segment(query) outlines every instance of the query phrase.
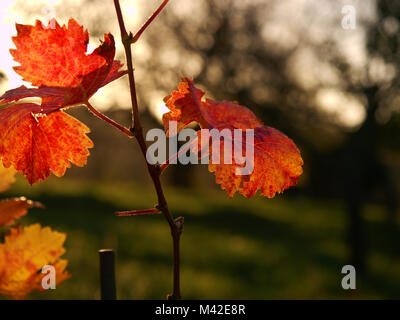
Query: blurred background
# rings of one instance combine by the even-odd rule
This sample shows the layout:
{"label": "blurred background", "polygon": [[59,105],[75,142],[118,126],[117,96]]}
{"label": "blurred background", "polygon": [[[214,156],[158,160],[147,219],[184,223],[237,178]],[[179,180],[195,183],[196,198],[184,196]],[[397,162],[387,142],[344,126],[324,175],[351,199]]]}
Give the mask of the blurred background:
{"label": "blurred background", "polygon": [[[400,239],[398,198],[400,194],[400,95],[400,2],[388,0],[283,0],[171,0],[166,9],[134,46],[134,58],[141,111],[145,128],[161,127],[161,115],[167,111],[161,99],[173,90],[182,76],[191,78],[213,98],[219,100],[235,100],[251,109],[268,125],[280,130],[292,138],[301,151],[305,164],[299,185],[272,199],[258,197],[246,199],[237,194],[232,200],[215,184],[214,177],[205,166],[170,166],[162,178],[172,214],[185,216],[185,231],[182,238],[182,292],[185,299],[267,299],[400,298]],[[95,144],[86,167],[69,169],[63,179],[52,178],[31,188],[22,177],[6,196],[25,195],[46,205],[46,210],[35,209],[23,220],[23,224],[37,222],[67,233],[66,252],[72,277],[54,291],[31,295],[30,298],[67,299],[99,299],[98,262],[97,249],[114,248],[117,254],[117,285],[119,299],[163,299],[171,288],[171,243],[168,227],[162,216],[118,218],[112,213],[119,210],[147,208],[155,204],[156,199],[138,148],[121,134],[94,117],[81,107],[68,111],[92,128],[90,136]],[[18,1],[3,0],[0,16],[0,92],[24,84],[12,68],[14,64],[8,51],[13,45],[10,37],[15,34],[14,22],[33,24],[36,18],[47,22],[53,16],[62,24],[72,16],[89,30],[91,50],[97,46],[104,33],[113,32],[117,41],[117,59],[125,60],[112,0]],[[97,93],[92,99],[94,105],[116,120],[128,126],[131,118],[127,78],[122,78]],[[121,0],[128,30],[135,32],[161,1]],[[343,290],[341,268],[348,264],[355,265],[357,273],[357,290]],[[355,28],[342,27],[347,12],[341,12],[345,5],[353,6],[356,20]]]}

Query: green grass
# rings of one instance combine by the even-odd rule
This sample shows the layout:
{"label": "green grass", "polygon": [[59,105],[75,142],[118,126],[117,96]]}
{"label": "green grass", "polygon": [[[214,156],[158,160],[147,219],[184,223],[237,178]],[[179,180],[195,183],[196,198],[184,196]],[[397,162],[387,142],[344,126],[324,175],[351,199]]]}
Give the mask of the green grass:
{"label": "green grass", "polygon": [[[341,267],[348,263],[345,239],[346,225],[346,215],[339,203],[313,200],[285,195],[272,199],[255,198],[249,200],[237,195],[234,199],[228,198],[224,192],[212,190],[199,192],[175,189],[167,187],[166,192],[170,208],[175,217],[181,215],[185,217],[185,229],[182,238],[182,294],[185,299],[271,299],[400,298],[400,262],[398,232],[395,228],[388,230],[385,224],[385,216],[380,207],[369,206],[366,211],[370,249],[368,276],[357,277],[357,291],[346,291],[341,288]],[[40,223],[67,234],[65,257],[69,260],[68,269],[73,276],[55,290],[43,293],[33,293],[28,297],[34,299],[99,299],[98,250],[102,248],[114,248],[117,255],[116,267],[118,299],[164,299],[171,289],[171,241],[167,224],[161,215],[133,217],[116,217],[113,213],[118,210],[148,208],[156,202],[151,188],[124,184],[79,183],[66,179],[51,179],[35,187],[27,187],[26,182],[19,181],[6,196],[25,195],[32,199],[41,201],[47,206],[46,210],[34,209],[22,220],[22,224]]]}

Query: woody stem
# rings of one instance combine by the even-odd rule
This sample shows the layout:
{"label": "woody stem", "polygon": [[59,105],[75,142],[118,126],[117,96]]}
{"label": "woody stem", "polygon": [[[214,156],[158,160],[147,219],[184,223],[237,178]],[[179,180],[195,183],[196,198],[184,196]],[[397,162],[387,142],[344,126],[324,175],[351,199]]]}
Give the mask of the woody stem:
{"label": "woody stem", "polygon": [[158,15],[163,9],[167,4],[170,1],[168,0],[164,0],[158,8],[148,19],[143,25],[136,33],[133,37],[132,39],[132,43],[136,42],[140,37],[141,35],[147,28]]}
{"label": "woody stem", "polygon": [[87,101],[85,104],[86,106],[94,115],[108,123],[116,128],[126,135],[130,137],[133,137],[133,133],[127,128],[121,125],[115,121],[105,115],[96,109]]}
{"label": "woody stem", "polygon": [[[158,204],[157,208],[162,212],[170,228],[173,244],[173,292],[167,298],[173,300],[181,298],[180,287],[180,237],[183,230],[183,218],[174,219],[169,210],[162,187],[160,179],[161,171],[159,166],[148,163],[146,159],[147,147],[143,133],[143,128],[141,124],[138,106],[133,64],[132,57],[131,45],[134,39],[132,35],[127,33],[122,14],[119,0],[114,0],[117,15],[121,34],[122,41],[125,51],[127,63],[131,98],[132,110],[132,126],[130,130],[133,134],[140,147],[141,151],[146,163],[148,172],[152,180],[158,199]],[[169,1],[164,1],[161,5],[149,19],[136,35],[136,41],[141,34],[161,11]]]}

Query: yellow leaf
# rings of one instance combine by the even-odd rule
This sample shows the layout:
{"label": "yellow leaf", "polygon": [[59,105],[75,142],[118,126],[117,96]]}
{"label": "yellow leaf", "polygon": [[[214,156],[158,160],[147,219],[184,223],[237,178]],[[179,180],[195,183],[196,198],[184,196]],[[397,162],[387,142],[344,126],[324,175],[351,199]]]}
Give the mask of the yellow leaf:
{"label": "yellow leaf", "polygon": [[66,260],[60,260],[59,257],[64,254],[65,250],[63,246],[66,236],[64,233],[53,231],[48,227],[41,228],[40,224],[35,224],[21,228],[11,228],[3,244],[0,244],[0,294],[16,299],[24,299],[28,293],[34,290],[43,290],[40,282],[44,275],[40,272],[43,266],[52,265],[56,268],[56,283],[59,284],[69,277],[69,273],[65,269],[67,262]]}
{"label": "yellow leaf", "polygon": [[7,190],[10,188],[11,184],[15,182],[15,178],[14,177],[16,173],[16,172],[12,167],[8,168],[5,168],[2,163],[1,158],[0,160],[0,192],[2,192]]}

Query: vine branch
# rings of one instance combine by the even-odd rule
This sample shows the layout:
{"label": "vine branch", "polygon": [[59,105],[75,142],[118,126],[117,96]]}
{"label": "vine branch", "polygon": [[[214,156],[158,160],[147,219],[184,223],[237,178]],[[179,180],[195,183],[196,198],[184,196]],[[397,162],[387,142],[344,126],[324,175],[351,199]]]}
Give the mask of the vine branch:
{"label": "vine branch", "polygon": [[115,127],[127,136],[132,137],[134,136],[132,132],[127,128],[121,125],[115,121],[105,115],[92,106],[87,100],[85,103],[85,104],[88,109],[96,116],[106,122]]}
{"label": "vine branch", "polygon": [[183,230],[183,218],[181,217],[174,219],[169,210],[168,205],[163,190],[160,179],[161,170],[159,165],[152,165],[148,163],[146,159],[147,147],[143,133],[143,128],[141,124],[138,105],[132,56],[131,44],[137,41],[143,32],[167,4],[169,0],[164,0],[162,4],[158,8],[145,23],[134,37],[131,32],[128,34],[126,30],[119,0],[114,0],[118,20],[120,29],[122,42],[125,50],[128,71],[132,110],[132,125],[130,130],[136,139],[140,147],[141,151],[146,163],[148,172],[151,178],[157,195],[158,201],[157,209],[162,212],[169,225],[173,242],[173,293],[167,296],[169,300],[181,299],[180,286],[180,237]]}
{"label": "vine branch", "polygon": [[141,35],[147,28],[158,15],[163,9],[167,4],[170,1],[168,0],[164,0],[157,10],[153,13],[138,31],[132,38],[132,43],[133,43],[137,42]]}

